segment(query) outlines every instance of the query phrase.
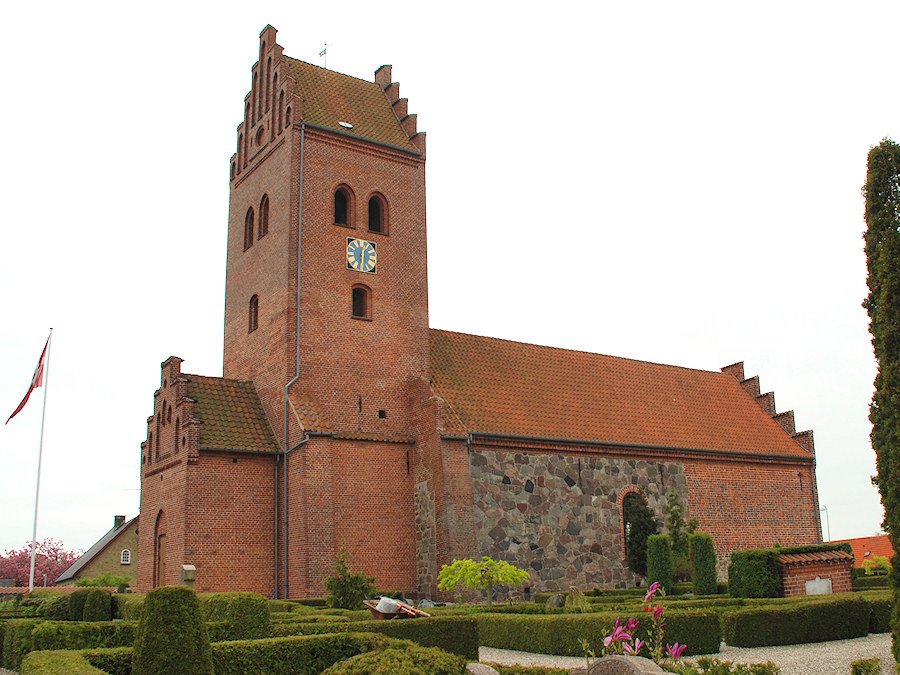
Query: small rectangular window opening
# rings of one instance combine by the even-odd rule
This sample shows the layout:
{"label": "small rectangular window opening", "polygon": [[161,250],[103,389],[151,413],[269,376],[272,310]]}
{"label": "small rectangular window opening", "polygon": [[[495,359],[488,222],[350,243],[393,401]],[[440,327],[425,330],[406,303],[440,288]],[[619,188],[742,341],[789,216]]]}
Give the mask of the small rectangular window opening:
{"label": "small rectangular window opening", "polygon": [[378,413],[378,417],[381,419],[385,419],[386,417],[386,410],[379,410]]}

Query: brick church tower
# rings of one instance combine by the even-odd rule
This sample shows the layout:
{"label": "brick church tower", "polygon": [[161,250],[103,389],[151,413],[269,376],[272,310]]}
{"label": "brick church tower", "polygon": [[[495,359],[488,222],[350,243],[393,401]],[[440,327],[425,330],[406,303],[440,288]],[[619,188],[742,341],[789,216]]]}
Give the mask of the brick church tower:
{"label": "brick church tower", "polygon": [[412,384],[428,378],[428,334],[425,209],[425,140],[385,65],[370,83],[283,56],[271,26],[261,32],[259,58],[252,70],[252,88],[244,103],[244,120],[237,128],[238,150],[232,159],[226,284],[224,378],[253,381],[282,450],[277,486],[279,594],[318,591],[338,552],[344,548],[357,560],[383,560],[372,572],[388,587],[415,588],[414,560],[408,556],[392,556],[386,541],[413,540],[411,474]]}

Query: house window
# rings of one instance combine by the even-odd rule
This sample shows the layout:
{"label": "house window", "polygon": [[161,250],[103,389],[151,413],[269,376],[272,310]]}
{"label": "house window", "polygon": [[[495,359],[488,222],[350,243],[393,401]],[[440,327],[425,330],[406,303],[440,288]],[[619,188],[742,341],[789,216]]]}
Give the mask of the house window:
{"label": "house window", "polygon": [[122,549],[120,560],[122,565],[127,565],[131,564],[131,553],[129,549]]}
{"label": "house window", "polygon": [[354,318],[371,319],[371,302],[370,300],[371,292],[369,288],[363,285],[355,285],[352,290],[352,315]]}
{"label": "house window", "polygon": [[253,245],[254,237],[254,211],[252,207],[249,207],[245,217],[244,242],[244,250],[248,249]]}
{"label": "house window", "polygon": [[258,238],[261,238],[266,235],[268,231],[269,209],[269,199],[266,193],[264,194],[261,200],[259,210],[259,217]]}
{"label": "house window", "polygon": [[352,226],[353,214],[353,203],[352,194],[347,187],[341,186],[335,191],[334,200],[334,223],[338,225],[348,226]]}
{"label": "house window", "polygon": [[378,195],[374,195],[369,199],[368,206],[368,228],[369,232],[387,234],[387,215],[386,202],[382,196]]}
{"label": "house window", "polygon": [[258,326],[258,295],[253,295],[249,301],[248,324],[248,333],[255,331]]}

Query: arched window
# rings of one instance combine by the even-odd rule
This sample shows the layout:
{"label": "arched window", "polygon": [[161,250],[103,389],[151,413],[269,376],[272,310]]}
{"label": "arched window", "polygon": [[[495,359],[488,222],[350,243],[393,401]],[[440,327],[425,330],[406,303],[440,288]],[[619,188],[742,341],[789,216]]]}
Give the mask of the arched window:
{"label": "arched window", "polygon": [[387,215],[386,202],[381,195],[376,194],[369,198],[368,207],[368,231],[376,233],[387,234]]}
{"label": "arched window", "polygon": [[179,441],[181,433],[180,432],[180,418],[176,417],[175,425],[174,440],[174,452],[178,453],[179,447]]}
{"label": "arched window", "polygon": [[353,318],[371,319],[371,291],[367,286],[361,285],[355,285],[352,289],[352,314]]}
{"label": "arched window", "polygon": [[352,195],[349,189],[342,186],[335,191],[334,200],[334,221],[336,225],[352,226]]}
{"label": "arched window", "polygon": [[252,81],[251,98],[251,125],[255,125],[256,117],[256,104],[258,96],[257,94],[258,88],[258,73],[254,72]]}
{"label": "arched window", "polygon": [[285,126],[288,127],[291,125],[291,108],[292,107],[288,106],[285,113]]}
{"label": "arched window", "polygon": [[254,237],[254,211],[252,207],[249,207],[245,217],[244,240],[244,250],[248,249],[253,245]]}
{"label": "arched window", "polygon": [[623,552],[626,563],[631,570],[641,576],[646,576],[646,552],[647,538],[651,535],[657,533],[658,525],[653,512],[640,492],[633,490],[624,495],[622,499]]}
{"label": "arched window", "polygon": [[258,238],[261,238],[268,233],[269,207],[269,199],[266,193],[264,194],[261,200],[259,208],[259,217]]}
{"label": "arched window", "polygon": [[283,115],[284,97],[284,91],[281,91],[279,95],[278,112],[278,133],[281,134],[283,130],[284,119]]}
{"label": "arched window", "polygon": [[120,556],[120,563],[123,565],[127,565],[131,564],[131,551],[128,549],[122,549]]}
{"label": "arched window", "polygon": [[248,333],[255,331],[258,326],[258,306],[259,302],[258,295],[253,295],[249,301],[248,322]]}

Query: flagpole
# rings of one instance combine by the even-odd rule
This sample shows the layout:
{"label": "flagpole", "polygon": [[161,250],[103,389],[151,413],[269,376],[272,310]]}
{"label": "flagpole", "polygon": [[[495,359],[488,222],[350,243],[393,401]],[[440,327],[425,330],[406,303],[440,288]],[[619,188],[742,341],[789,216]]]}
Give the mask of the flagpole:
{"label": "flagpole", "polygon": [[38,462],[34,517],[33,535],[30,565],[29,591],[33,590],[37,542],[36,544],[38,510],[41,466],[42,451],[47,393],[49,377],[50,349],[53,329],[51,328],[46,347],[46,361],[44,365],[43,382],[44,391],[43,400]]}

